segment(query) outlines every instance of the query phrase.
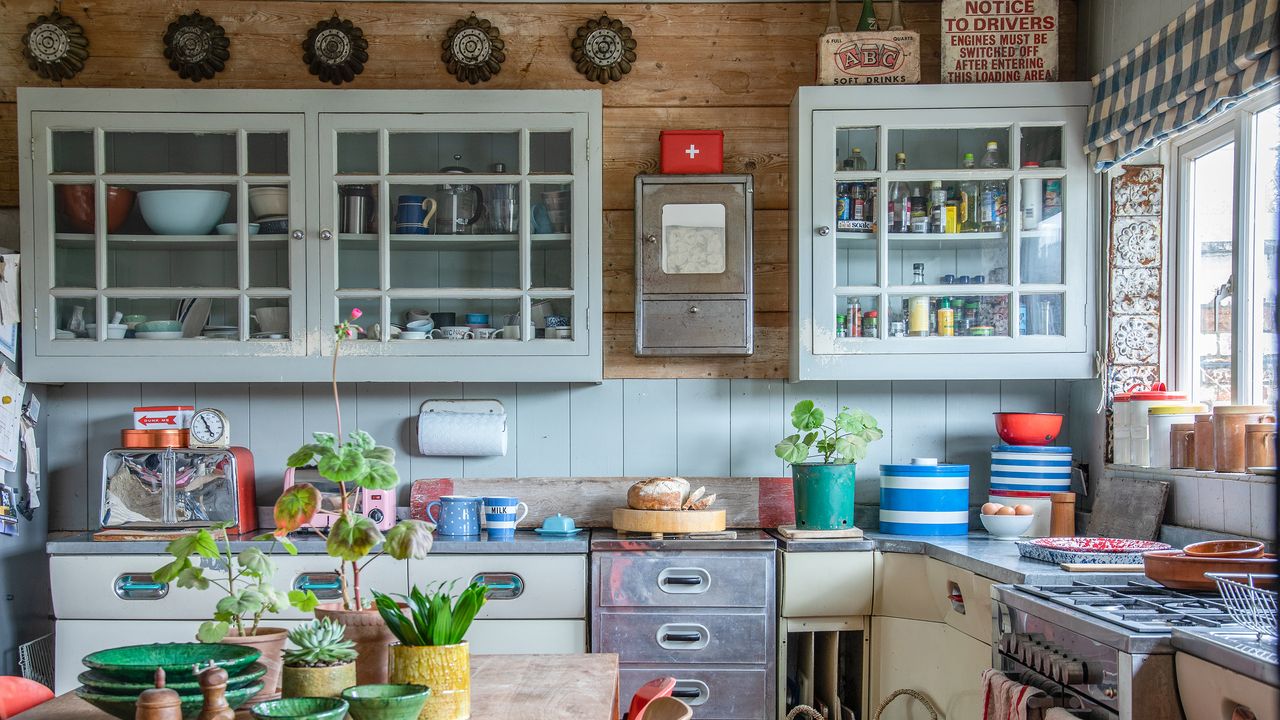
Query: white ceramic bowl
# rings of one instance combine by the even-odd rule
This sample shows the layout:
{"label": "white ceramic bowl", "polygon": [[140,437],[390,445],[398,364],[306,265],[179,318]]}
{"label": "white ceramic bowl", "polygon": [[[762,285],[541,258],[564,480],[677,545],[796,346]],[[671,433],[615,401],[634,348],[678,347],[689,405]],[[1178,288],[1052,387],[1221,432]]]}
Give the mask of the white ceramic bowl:
{"label": "white ceramic bowl", "polygon": [[146,190],[137,194],[138,206],[145,222],[154,233],[162,235],[208,235],[224,214],[231,198],[229,192],[217,190],[185,189]]}
{"label": "white ceramic bowl", "polygon": [[984,526],[993,539],[1006,540],[1016,540],[1029,530],[1034,520],[1034,514],[1030,515],[981,515],[980,518]]}
{"label": "white ceramic bowl", "polygon": [[[220,235],[236,235],[238,227],[237,223],[220,223],[215,228],[215,232]],[[260,227],[258,223],[248,223],[248,235],[257,235]]]}
{"label": "white ceramic bowl", "polygon": [[[111,339],[124,339],[128,328],[126,324],[121,323],[119,324],[108,324],[106,327],[106,338]],[[90,339],[96,338],[96,334],[97,324],[91,323],[85,326]]]}
{"label": "white ceramic bowl", "polygon": [[403,331],[399,334],[399,338],[405,340],[419,340],[426,339],[428,333],[421,331],[416,331],[411,330],[407,331]]}
{"label": "white ceramic bowl", "polygon": [[250,188],[248,192],[250,209],[255,219],[274,216],[287,216],[289,212],[288,204],[289,200],[289,191],[287,187],[266,186]]}
{"label": "white ceramic bowl", "polygon": [[264,333],[284,333],[289,331],[289,307],[259,307],[252,313],[259,326],[260,331]]}

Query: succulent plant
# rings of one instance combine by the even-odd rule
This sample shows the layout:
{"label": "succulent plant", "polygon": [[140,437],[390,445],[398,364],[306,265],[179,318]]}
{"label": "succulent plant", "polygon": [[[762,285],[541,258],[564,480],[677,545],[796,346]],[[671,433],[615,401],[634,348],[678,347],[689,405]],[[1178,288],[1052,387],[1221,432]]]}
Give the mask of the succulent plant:
{"label": "succulent plant", "polygon": [[288,632],[288,640],[297,648],[284,650],[284,664],[294,667],[318,667],[342,664],[355,660],[357,656],[354,643],[343,638],[345,627],[331,618],[325,618],[296,627]]}

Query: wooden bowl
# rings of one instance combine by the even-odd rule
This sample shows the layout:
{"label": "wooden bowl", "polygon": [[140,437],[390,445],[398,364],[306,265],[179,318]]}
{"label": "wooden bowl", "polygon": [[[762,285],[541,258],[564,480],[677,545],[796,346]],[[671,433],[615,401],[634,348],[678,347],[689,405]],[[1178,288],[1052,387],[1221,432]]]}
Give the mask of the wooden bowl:
{"label": "wooden bowl", "polygon": [[1240,573],[1275,574],[1280,567],[1274,555],[1266,555],[1255,558],[1219,558],[1187,555],[1183,550],[1172,549],[1145,552],[1143,558],[1145,575],[1151,580],[1168,588],[1180,590],[1214,591],[1217,587],[1215,581],[1205,577],[1205,573]]}
{"label": "wooden bowl", "polygon": [[[66,216],[74,231],[81,233],[95,233],[95,186],[90,184],[56,185],[59,208]],[[115,233],[128,217],[133,206],[136,195],[135,191],[125,188],[108,186],[106,202],[107,212],[107,233]]]}
{"label": "wooden bowl", "polygon": [[1188,556],[1218,558],[1255,558],[1261,556],[1264,551],[1264,543],[1259,541],[1241,540],[1216,540],[1196,543],[1185,546],[1184,551]]}

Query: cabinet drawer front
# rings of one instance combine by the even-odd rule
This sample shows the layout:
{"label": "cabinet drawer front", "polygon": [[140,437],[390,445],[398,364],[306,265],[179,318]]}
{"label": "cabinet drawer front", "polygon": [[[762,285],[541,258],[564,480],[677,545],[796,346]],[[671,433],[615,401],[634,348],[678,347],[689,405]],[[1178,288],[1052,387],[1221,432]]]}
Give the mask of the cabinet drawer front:
{"label": "cabinet drawer front", "polygon": [[535,619],[540,618],[585,619],[587,598],[587,568],[585,555],[436,555],[409,562],[409,583],[425,589],[428,584],[444,579],[461,578],[460,586],[476,578],[494,589],[477,617],[481,619]]}
{"label": "cabinet drawer front", "polygon": [[657,300],[643,302],[643,318],[642,337],[645,348],[677,347],[682,348],[733,348],[745,346],[747,339],[747,315],[749,311],[747,300]]}
{"label": "cabinet drawer front", "polygon": [[871,614],[873,589],[873,552],[810,553],[804,552],[791,553],[783,552],[781,556],[783,569],[781,601],[781,616],[794,618],[867,616]]}
{"label": "cabinet drawer front", "polygon": [[599,570],[596,580],[599,606],[607,607],[766,607],[772,579],[772,559],[764,556],[709,556],[701,555],[658,557],[646,557],[636,554],[596,554]]}
{"label": "cabinet drawer front", "polygon": [[[340,590],[337,585],[338,559],[325,555],[272,556],[277,565],[276,586],[282,590],[311,589],[320,598],[322,603],[340,602]],[[374,558],[361,572],[361,587],[365,595],[363,599],[370,599],[369,590],[374,589],[384,593],[404,594],[408,592],[408,578],[404,563],[386,555]],[[281,617],[300,619],[310,619],[313,613],[304,613],[290,606],[281,613]]]}
{"label": "cabinet drawer front", "polygon": [[[174,559],[166,555],[88,555],[82,556],[56,555],[49,558],[54,615],[60,619],[136,619],[205,620],[211,618],[219,595],[215,593],[177,587],[176,583],[157,583],[151,577],[151,573]],[[225,570],[213,570],[213,562],[200,557],[198,564],[211,574]]]}
{"label": "cabinet drawer front", "polygon": [[636,668],[623,664],[620,671],[621,697],[626,704],[641,685],[658,677],[667,676],[676,678],[676,686],[673,695],[690,706],[699,720],[765,720],[772,717],[767,702],[767,685],[771,676],[765,668],[744,669],[700,666],[673,666]]}
{"label": "cabinet drawer front", "polygon": [[974,573],[928,557],[926,565],[930,595],[937,604],[945,622],[955,628],[980,641],[990,644],[992,636],[991,581]]}
{"label": "cabinet drawer front", "polygon": [[768,618],[764,613],[690,614],[628,612],[624,613],[600,613],[594,629],[595,652],[618,653],[624,662],[763,664],[767,661],[769,642]]}
{"label": "cabinet drawer front", "polygon": [[585,620],[476,620],[468,631],[467,638],[472,654],[480,655],[493,654],[575,654],[587,652],[587,625]]}

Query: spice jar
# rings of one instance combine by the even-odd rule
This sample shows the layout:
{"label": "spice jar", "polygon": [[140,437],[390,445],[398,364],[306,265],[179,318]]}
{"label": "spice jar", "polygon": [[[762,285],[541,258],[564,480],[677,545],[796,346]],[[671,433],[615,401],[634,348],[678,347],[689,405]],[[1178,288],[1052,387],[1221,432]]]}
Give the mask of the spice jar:
{"label": "spice jar", "polygon": [[1272,467],[1276,466],[1276,453],[1277,429],[1275,423],[1252,423],[1246,425],[1246,464],[1247,468]]}
{"label": "spice jar", "polygon": [[1176,423],[1171,426],[1169,433],[1169,467],[1174,469],[1181,468],[1194,468],[1194,423]]}
{"label": "spice jar", "polygon": [[1195,416],[1193,441],[1194,447],[1194,467],[1198,470],[1214,471],[1216,462],[1215,456],[1212,414],[1199,414]]}
{"label": "spice jar", "polygon": [[1259,405],[1226,405],[1214,407],[1213,414],[1215,469],[1218,472],[1242,473],[1247,469],[1246,454],[1246,425],[1260,423],[1270,410],[1269,406]]}

